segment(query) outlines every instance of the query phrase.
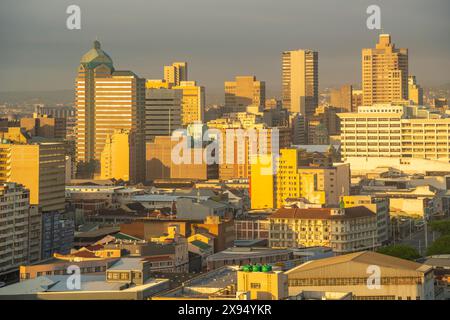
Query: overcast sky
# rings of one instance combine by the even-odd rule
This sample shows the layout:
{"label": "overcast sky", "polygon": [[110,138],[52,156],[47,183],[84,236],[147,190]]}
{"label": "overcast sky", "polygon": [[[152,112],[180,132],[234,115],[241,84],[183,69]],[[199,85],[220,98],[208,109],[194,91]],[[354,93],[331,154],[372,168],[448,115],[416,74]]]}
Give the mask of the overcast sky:
{"label": "overcast sky", "polygon": [[[213,90],[222,90],[224,80],[230,80],[236,75],[255,74],[259,80],[266,80],[266,86],[273,91],[279,90],[281,79],[281,51],[290,49],[307,48],[319,51],[319,81],[321,87],[360,82],[360,59],[361,47],[374,47],[379,31],[366,29],[366,8],[371,4],[380,4],[382,25],[385,33],[391,33],[395,45],[409,48],[410,73],[416,75],[419,82],[425,85],[436,85],[450,82],[450,41],[450,1],[445,0],[263,0],[34,0],[0,0],[0,91],[72,89],[77,66],[82,55],[92,47],[92,41],[98,38],[104,50],[112,57],[116,69],[128,69],[145,78],[162,78],[162,65],[177,61],[189,61],[189,78]],[[81,6],[82,30],[67,30],[66,25],[66,9],[71,3]]]}

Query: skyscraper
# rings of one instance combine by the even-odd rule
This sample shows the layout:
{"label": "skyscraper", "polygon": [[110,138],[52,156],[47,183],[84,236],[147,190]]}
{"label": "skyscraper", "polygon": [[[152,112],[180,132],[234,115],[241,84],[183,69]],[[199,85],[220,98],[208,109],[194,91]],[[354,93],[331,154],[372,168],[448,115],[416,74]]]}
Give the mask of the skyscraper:
{"label": "skyscraper", "polygon": [[397,49],[391,41],[391,36],[388,34],[380,34],[378,43],[375,48],[368,48],[362,49],[362,79],[363,101],[363,106],[371,106],[375,104],[398,103],[402,101],[408,100],[408,49],[401,48]]}
{"label": "skyscraper", "polygon": [[78,72],[76,83],[77,134],[77,160],[85,162],[95,161],[99,162],[108,136],[116,130],[129,130],[134,133],[136,148],[136,154],[133,158],[137,162],[132,166],[136,166],[135,175],[129,179],[135,181],[141,181],[144,177],[144,152],[143,129],[145,113],[145,79],[140,78],[131,71],[115,71],[111,57],[101,49],[99,41],[94,41],[94,47],[82,57]]}
{"label": "skyscraper", "polygon": [[182,100],[183,94],[181,90],[177,90],[161,88],[162,89],[146,89],[145,116],[145,142],[153,142],[156,136],[170,136],[174,130],[181,128],[181,121]]}
{"label": "skyscraper", "polygon": [[246,111],[246,107],[251,105],[256,106],[263,109],[265,105],[265,81],[257,81],[255,76],[237,76],[234,81],[227,81],[224,83],[225,91],[225,107],[227,112],[237,112]]}
{"label": "skyscraper", "polygon": [[408,100],[413,102],[412,103],[415,105],[423,105],[423,88],[420,86],[418,84],[415,76],[409,76],[408,81]]}
{"label": "skyscraper", "polygon": [[170,84],[178,86],[178,84],[179,86],[181,81],[186,81],[188,80],[187,69],[187,62],[174,62],[172,65],[168,66],[164,66],[164,80]]}
{"label": "skyscraper", "polygon": [[17,128],[9,128],[8,132],[2,133],[0,136],[2,143],[0,143],[0,162],[4,164],[0,166],[0,183],[7,182],[14,182],[22,184],[29,190],[30,205],[38,205],[42,211],[64,211],[65,205],[65,155],[66,149],[63,142],[55,142],[35,141],[27,137],[23,129]]}
{"label": "skyscraper", "polygon": [[196,121],[203,121],[205,105],[205,88],[202,86],[198,86],[195,81],[181,81],[179,86],[172,86],[172,89],[181,90],[182,92],[182,113],[181,111],[182,119],[182,125],[186,126],[195,122]]}
{"label": "skyscraper", "polygon": [[294,51],[284,51],[282,54],[282,93],[283,107],[294,113],[301,113],[307,117],[313,115],[315,110],[318,105],[318,52],[310,50],[296,50]]}
{"label": "skyscraper", "polygon": [[338,108],[342,108],[346,110],[347,111],[352,111],[352,85],[344,85],[337,89],[332,89],[330,95],[330,102],[331,106]]}

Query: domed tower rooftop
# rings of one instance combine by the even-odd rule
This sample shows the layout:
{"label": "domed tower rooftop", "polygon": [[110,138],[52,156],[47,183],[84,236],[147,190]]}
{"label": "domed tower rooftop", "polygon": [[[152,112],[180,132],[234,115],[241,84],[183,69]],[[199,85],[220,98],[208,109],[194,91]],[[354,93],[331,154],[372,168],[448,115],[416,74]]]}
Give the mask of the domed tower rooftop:
{"label": "domed tower rooftop", "polygon": [[98,66],[99,65],[104,64],[111,68],[113,68],[113,64],[112,60],[108,54],[101,49],[101,45],[99,41],[95,40],[97,41],[94,41],[94,47],[85,54],[83,56],[81,59],[80,63],[88,67],[89,68],[94,68]]}

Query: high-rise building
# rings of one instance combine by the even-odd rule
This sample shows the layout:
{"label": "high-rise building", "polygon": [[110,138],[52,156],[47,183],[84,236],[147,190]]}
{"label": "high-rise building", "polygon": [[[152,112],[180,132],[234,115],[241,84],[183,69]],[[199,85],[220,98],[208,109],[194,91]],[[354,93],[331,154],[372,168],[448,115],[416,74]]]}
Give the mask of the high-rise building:
{"label": "high-rise building", "polygon": [[403,106],[379,105],[370,107],[359,107],[358,113],[340,113],[341,123],[341,153],[346,162],[350,158],[416,158],[442,161],[448,163],[450,159],[450,152],[448,148],[449,139],[450,119],[442,117],[426,110],[422,110],[417,106]]}
{"label": "high-rise building", "polygon": [[101,155],[101,174],[100,179],[114,179],[118,180],[129,181],[131,176],[133,175],[133,169],[131,165],[133,163],[132,159],[134,146],[133,143],[133,136],[128,130],[118,130],[107,137],[105,146]]}
{"label": "high-rise building", "polygon": [[[227,118],[222,118],[211,121],[207,124],[209,128],[220,130],[222,138],[220,141],[220,154],[222,161],[219,165],[219,177],[221,180],[238,179],[248,179],[250,176],[250,159],[256,154],[271,154],[272,150],[272,143],[277,144],[278,148],[284,148],[289,146],[291,141],[291,135],[290,128],[286,127],[268,127],[262,123],[257,123],[257,117],[244,113],[227,114]],[[265,144],[265,150],[260,149]],[[276,132],[277,136],[273,134]]]}
{"label": "high-rise building", "polygon": [[[24,188],[22,185],[14,183],[5,183],[0,185],[0,205],[2,209],[2,213],[0,216],[0,244],[0,275],[5,274],[18,269],[20,265],[39,261],[40,257],[40,219],[37,207],[30,207],[29,190]],[[34,219],[36,215],[38,215],[38,219]]]}
{"label": "high-rise building", "polygon": [[350,85],[344,85],[337,89],[332,89],[330,95],[330,105],[337,108],[341,108],[347,111],[352,111],[352,96],[353,98],[352,91],[352,86]]}
{"label": "high-rise building", "polygon": [[0,148],[0,157],[2,164],[0,167],[0,182],[14,182],[22,184],[29,190],[30,205],[37,205],[43,211],[63,211],[65,207],[65,155],[66,149],[64,143],[60,142],[43,142],[30,140],[20,128],[10,128],[8,133],[3,133]]}
{"label": "high-rise building", "polygon": [[204,158],[205,150],[202,146],[185,149],[191,154],[185,158],[188,161],[181,163],[175,163],[172,158],[172,151],[177,144],[183,142],[178,140],[172,141],[170,136],[156,136],[153,142],[148,142],[146,145],[146,180],[150,181],[158,179],[180,179],[199,180],[218,179],[218,164],[208,164]]}
{"label": "high-rise building", "polygon": [[414,104],[415,105],[423,105],[423,88],[419,86],[416,80],[416,76],[409,76],[408,79],[408,100]]}
{"label": "high-rise building", "polygon": [[315,110],[318,105],[318,89],[319,85],[318,74],[318,52],[310,50],[297,50],[293,51],[284,51],[282,54],[282,99],[283,107],[294,113],[300,113],[307,117],[314,114]]}
{"label": "high-rise building", "polygon": [[363,91],[361,90],[356,89],[352,89],[352,105],[351,112],[357,112],[358,108],[358,107],[363,105]]}
{"label": "high-rise building", "polygon": [[54,118],[50,116],[46,115],[42,115],[34,113],[32,118],[28,118],[28,117],[20,119],[20,127],[24,128],[30,136],[37,136],[45,138],[56,139],[66,139],[66,118]]}
{"label": "high-rise building", "polygon": [[99,41],[94,41],[94,47],[83,56],[81,60],[76,81],[77,134],[77,160],[87,163],[93,160],[99,162],[108,136],[116,130],[129,130],[135,134],[136,144],[136,154],[133,158],[137,162],[135,176],[130,177],[130,181],[141,181],[144,177],[144,152],[143,129],[145,111],[145,79],[140,78],[131,71],[115,71],[111,57],[101,49]]}
{"label": "high-rise building", "polygon": [[[340,196],[349,194],[350,190],[350,166],[346,164],[340,164],[334,165],[330,164],[322,165],[313,164],[310,160],[303,157],[301,149],[293,148],[288,149],[281,149],[279,157],[275,158],[271,161],[266,160],[263,164],[259,164],[256,160],[252,164],[250,183],[251,199],[251,208],[256,209],[281,208],[291,200],[299,200],[303,199],[307,202],[315,204],[326,205],[338,205],[340,200]],[[269,177],[273,173],[273,178]]]}
{"label": "high-rise building", "polygon": [[193,123],[197,121],[202,122],[204,117],[205,101],[205,88],[202,86],[198,86],[195,81],[181,81],[178,86],[172,86],[172,89],[178,90],[182,90],[182,125],[186,126]]}
{"label": "high-rise building", "polygon": [[187,62],[174,62],[172,65],[168,66],[164,66],[164,79],[167,83],[178,86],[178,84],[179,86],[181,81],[187,81],[188,79]]}
{"label": "high-rise building", "polygon": [[225,89],[225,108],[227,112],[235,112],[246,111],[247,106],[255,106],[262,110],[265,105],[265,82],[256,80],[256,76],[237,76],[234,81],[227,81],[224,83]]}
{"label": "high-rise building", "polygon": [[380,34],[378,43],[375,48],[366,48],[362,49],[362,79],[363,101],[363,106],[371,106],[375,104],[398,103],[402,101],[408,100],[408,49],[402,48],[396,48],[392,42],[390,34]]}
{"label": "high-rise building", "polygon": [[145,142],[153,142],[156,136],[171,136],[174,130],[181,128],[182,114],[182,104],[183,92],[180,90],[162,88],[158,89],[146,89],[145,108],[145,120],[144,124],[145,128]]}

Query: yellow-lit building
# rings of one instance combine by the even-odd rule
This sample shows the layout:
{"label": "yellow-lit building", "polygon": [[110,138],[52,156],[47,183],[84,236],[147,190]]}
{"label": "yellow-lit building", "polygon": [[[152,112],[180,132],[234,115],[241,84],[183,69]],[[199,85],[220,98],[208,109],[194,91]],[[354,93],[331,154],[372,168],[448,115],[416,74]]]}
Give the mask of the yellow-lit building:
{"label": "yellow-lit building", "polygon": [[[250,179],[250,158],[255,155],[266,154],[271,154],[272,146],[272,138],[273,132],[278,131],[278,148],[285,148],[289,146],[291,141],[291,130],[287,127],[268,127],[262,123],[258,123],[256,118],[253,114],[243,113],[229,113],[226,118],[220,118],[207,123],[208,128],[220,130],[222,136],[220,154],[222,157],[222,161],[219,165],[219,179],[223,180],[240,179]],[[261,149],[264,144],[262,139],[266,139],[265,150]],[[228,138],[231,143],[226,142]],[[250,141],[255,142],[252,145]]]}
{"label": "yellow-lit building", "polygon": [[396,48],[392,42],[390,34],[380,34],[378,43],[375,48],[366,48],[362,49],[362,79],[363,101],[363,106],[371,106],[375,104],[387,103],[391,103],[408,100],[408,49],[402,48]]}
{"label": "yellow-lit building", "polygon": [[182,125],[186,126],[195,122],[196,121],[202,122],[204,117],[205,101],[205,88],[202,86],[198,86],[195,81],[181,81],[179,85],[175,86],[172,86],[172,89],[177,89],[182,91]]}
{"label": "yellow-lit building", "polygon": [[41,210],[46,211],[62,211],[65,207],[65,154],[66,150],[65,145],[61,142],[39,142],[28,139],[26,135],[17,128],[9,128],[8,132],[3,134],[2,144],[0,142],[0,182],[14,182],[22,184],[30,191],[30,205],[38,205]]}
{"label": "yellow-lit building", "polygon": [[265,82],[256,80],[256,76],[237,76],[234,81],[226,81],[224,85],[225,89],[225,109],[231,112],[237,112],[246,110],[246,107],[253,105],[259,107],[263,109],[265,105]]}
{"label": "yellow-lit building", "polygon": [[312,247],[318,246],[323,247],[330,247],[336,254],[340,254],[357,251],[371,249],[378,246],[377,237],[377,214],[363,206],[357,206],[349,208],[317,208],[313,207],[299,208],[281,208],[269,216],[270,225],[269,232],[269,246],[273,248],[289,248]]}
{"label": "yellow-lit building", "polygon": [[188,77],[187,70],[187,62],[174,62],[172,65],[168,66],[164,66],[164,80],[168,83],[172,85],[179,85],[181,81],[187,81]]}
{"label": "yellow-lit building", "polygon": [[146,88],[149,89],[159,89],[163,88],[167,89],[171,88],[171,84],[163,79],[147,79],[146,82]]}
{"label": "yellow-lit building", "polygon": [[318,105],[318,57],[318,52],[310,50],[295,50],[291,51],[284,51],[282,54],[282,103],[283,107],[293,113],[299,113],[304,116],[308,117],[313,115]]}
{"label": "yellow-lit building", "polygon": [[237,271],[237,292],[246,292],[249,296],[249,300],[282,300],[288,298],[288,279],[286,274],[281,271],[254,272],[242,271]]}
{"label": "yellow-lit building", "polygon": [[117,130],[111,135],[107,136],[106,143],[101,155],[101,172],[100,179],[114,179],[118,180],[129,181],[130,177],[130,151],[131,145],[130,140],[132,136],[128,130]]}
{"label": "yellow-lit building", "polygon": [[358,113],[340,113],[341,125],[341,153],[343,158],[359,157],[370,158],[374,157],[401,158],[416,158],[442,161],[448,163],[450,159],[450,153],[448,147],[449,141],[450,118],[444,118],[425,110],[420,109],[416,106],[377,105],[368,107],[364,106],[358,108]]}
{"label": "yellow-lit building", "polygon": [[129,130],[135,133],[135,146],[134,150],[136,154],[132,157],[134,170],[133,175],[129,180],[140,183],[144,178],[144,150],[145,86],[145,79],[139,77],[131,71],[117,71],[114,67],[111,58],[101,49],[99,41],[94,41],[94,47],[83,56],[80,63],[76,80],[77,138],[77,161],[86,163],[93,161],[99,163],[108,136],[116,130]]}
{"label": "yellow-lit building", "polygon": [[[331,166],[304,165],[300,156],[301,149],[290,149],[281,149],[279,157],[272,162],[274,177],[267,176],[267,172],[271,172],[268,161],[255,165],[255,170],[252,169],[250,182],[250,186],[252,195],[251,200],[251,208],[256,209],[280,208],[285,205],[287,199],[296,199],[303,198],[309,202],[314,204],[331,205],[338,205],[340,195],[348,195],[350,191],[350,165],[342,164]],[[261,171],[261,165],[264,170],[264,172]],[[276,194],[272,195],[274,189]]]}
{"label": "yellow-lit building", "polygon": [[408,79],[408,100],[414,104],[415,105],[423,105],[423,88],[418,85],[417,81],[415,76],[409,76]]}

